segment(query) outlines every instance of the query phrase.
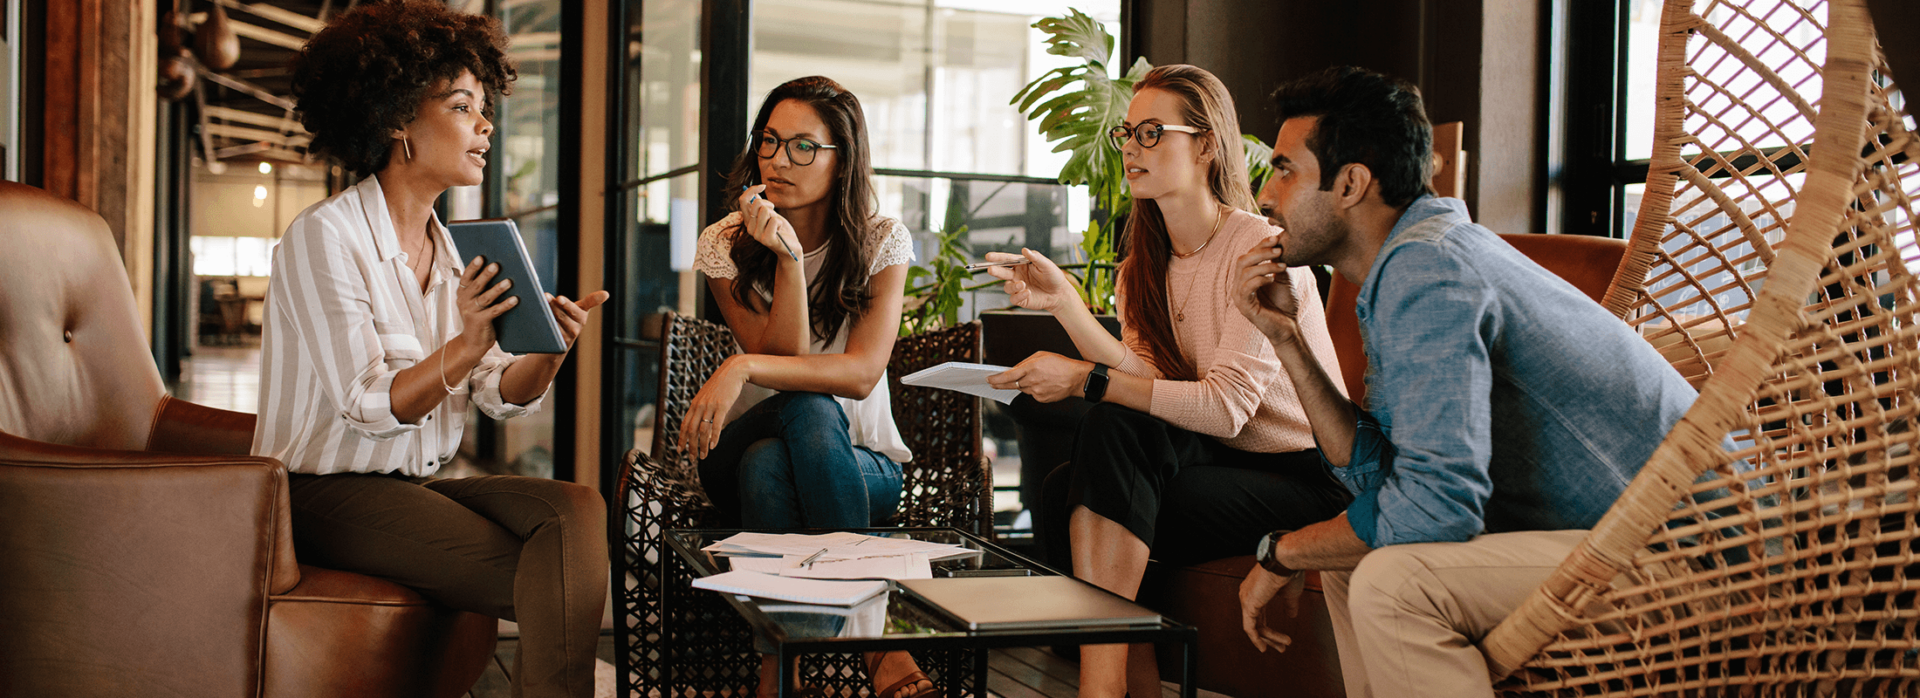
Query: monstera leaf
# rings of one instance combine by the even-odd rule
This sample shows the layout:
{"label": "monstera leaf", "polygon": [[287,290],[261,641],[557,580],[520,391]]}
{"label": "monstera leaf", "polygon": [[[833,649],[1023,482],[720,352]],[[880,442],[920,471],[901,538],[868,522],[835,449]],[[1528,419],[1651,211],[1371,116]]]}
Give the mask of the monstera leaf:
{"label": "monstera leaf", "polygon": [[1123,121],[1134,83],[1153,67],[1142,57],[1119,80],[1108,77],[1114,39],[1097,20],[1077,10],[1069,10],[1067,17],[1042,19],[1032,26],[1046,34],[1049,54],[1081,59],[1081,64],[1057,68],[1041,75],[1015,95],[1012,102],[1032,121],[1037,121],[1040,133],[1050,142],[1055,142],[1054,152],[1070,152],[1069,159],[1057,178],[1062,184],[1088,185],[1103,208],[1114,211],[1124,191],[1120,156],[1107,139],[1106,131]]}

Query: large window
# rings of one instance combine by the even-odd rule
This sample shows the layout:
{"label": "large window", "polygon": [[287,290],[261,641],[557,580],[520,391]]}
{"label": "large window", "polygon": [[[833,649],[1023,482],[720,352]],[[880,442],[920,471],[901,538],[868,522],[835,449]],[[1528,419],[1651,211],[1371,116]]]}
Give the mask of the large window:
{"label": "large window", "polygon": [[[1614,28],[1614,42],[1588,42],[1583,53],[1570,57],[1576,66],[1569,79],[1607,75],[1612,86],[1613,110],[1569,108],[1570,133],[1580,138],[1572,158],[1602,160],[1607,176],[1588,185],[1606,191],[1589,193],[1597,203],[1573,214],[1568,231],[1624,237],[1632,232],[1644,194],[1654,142],[1660,25],[1664,3],[1660,0],[1620,0],[1571,8]],[[1723,152],[1749,147],[1769,150],[1810,138],[1814,124],[1790,101],[1774,98],[1760,76],[1746,71],[1723,50],[1698,37],[1689,42],[1689,64],[1701,78],[1689,82],[1686,97],[1695,107],[1686,116],[1685,131],[1698,137],[1684,151],[1697,154],[1703,147]],[[1824,0],[1710,0],[1696,8],[1716,24],[1724,24],[1729,37],[1775,71],[1777,79],[1805,94],[1819,94],[1818,71],[1825,56],[1817,39],[1826,12]],[[1746,212],[1782,226],[1792,210],[1775,210],[1766,203],[1797,189],[1800,175],[1756,179],[1740,199]],[[1788,45],[1812,45],[1807,56],[1789,50]],[[1728,170],[1707,171],[1709,178],[1726,178]],[[1577,27],[1590,26],[1575,18]]]}
{"label": "large window", "polygon": [[653,434],[653,411],[659,376],[658,323],[663,312],[697,314],[692,261],[700,221],[701,126],[703,105],[700,0],[625,0],[613,41],[616,74],[623,85],[612,119],[608,205],[607,288],[616,296],[610,308],[602,408],[602,454],[623,454],[637,446],[650,451]]}
{"label": "large window", "polygon": [[[925,260],[938,231],[967,225],[966,247],[976,258],[987,252],[1032,248],[1063,262],[1072,262],[1090,210],[1084,188],[1062,187],[1054,180],[1065,161],[1009,101],[1029,80],[1071,59],[1047,54],[1034,21],[1075,7],[1106,23],[1111,34],[1119,36],[1119,3],[985,0],[791,0],[755,4],[749,106],[753,110],[770,90],[786,80],[816,74],[833,78],[858,95],[868,119],[881,213],[901,219],[914,234],[918,259]],[[969,292],[962,320],[1008,304],[995,287]]]}
{"label": "large window", "polygon": [[[495,0],[491,4],[509,36],[509,52],[518,74],[512,93],[495,105],[495,136],[484,206],[486,216],[511,218],[518,227],[545,292],[558,294],[562,267],[560,239],[561,162],[560,133],[566,115],[562,113],[561,30],[562,0]],[[487,420],[473,431],[489,445],[482,449],[487,461],[501,464],[512,474],[545,477],[556,476],[555,424],[562,390],[550,388],[542,411],[502,422]],[[470,201],[470,192],[455,192],[451,198],[456,205]]]}

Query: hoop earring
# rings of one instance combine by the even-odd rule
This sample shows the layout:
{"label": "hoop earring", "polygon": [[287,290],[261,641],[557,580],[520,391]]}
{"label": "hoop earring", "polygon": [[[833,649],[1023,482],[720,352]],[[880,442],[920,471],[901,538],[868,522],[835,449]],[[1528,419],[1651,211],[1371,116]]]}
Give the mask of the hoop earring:
{"label": "hoop earring", "polygon": [[403,147],[406,160],[410,161],[414,158],[410,148],[410,143],[407,138],[403,137]]}

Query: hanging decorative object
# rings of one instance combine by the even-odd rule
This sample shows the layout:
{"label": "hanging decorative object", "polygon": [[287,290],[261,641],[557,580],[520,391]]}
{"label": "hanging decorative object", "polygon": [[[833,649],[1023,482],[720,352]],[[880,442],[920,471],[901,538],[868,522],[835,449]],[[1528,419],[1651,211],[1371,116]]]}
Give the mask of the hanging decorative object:
{"label": "hanging decorative object", "polygon": [[223,7],[215,2],[195,33],[196,53],[201,63],[211,70],[222,71],[229,69],[238,61],[240,52],[240,41]]}
{"label": "hanging decorative object", "polygon": [[157,88],[161,97],[169,101],[179,99],[191,93],[198,80],[191,53],[183,47],[177,47],[172,55],[163,57],[160,64],[159,82]]}
{"label": "hanging decorative object", "polygon": [[162,14],[157,25],[159,45],[159,79],[157,90],[162,98],[169,101],[180,99],[190,93],[197,82],[197,76],[191,53],[186,45],[187,33],[184,14],[180,10],[177,0],[172,9]]}

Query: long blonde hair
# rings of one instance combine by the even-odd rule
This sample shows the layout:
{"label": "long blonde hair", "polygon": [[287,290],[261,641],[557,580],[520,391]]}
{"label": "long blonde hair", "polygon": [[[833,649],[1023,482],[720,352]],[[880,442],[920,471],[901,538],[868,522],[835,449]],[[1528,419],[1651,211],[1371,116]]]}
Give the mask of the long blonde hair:
{"label": "long blonde hair", "polygon": [[[1121,308],[1122,321],[1144,340],[1155,365],[1169,380],[1198,380],[1193,362],[1180,352],[1168,310],[1168,293],[1165,282],[1172,251],[1165,221],[1154,200],[1135,200],[1127,224],[1128,252],[1119,276],[1120,295],[1127,301]],[[1196,139],[1214,154],[1207,167],[1207,185],[1213,198],[1235,209],[1256,212],[1256,205],[1247,174],[1244,145],[1230,93],[1219,79],[1204,69],[1184,64],[1160,66],[1150,71],[1132,87],[1135,94],[1158,89],[1181,98],[1182,118],[1191,126],[1207,130]]]}

